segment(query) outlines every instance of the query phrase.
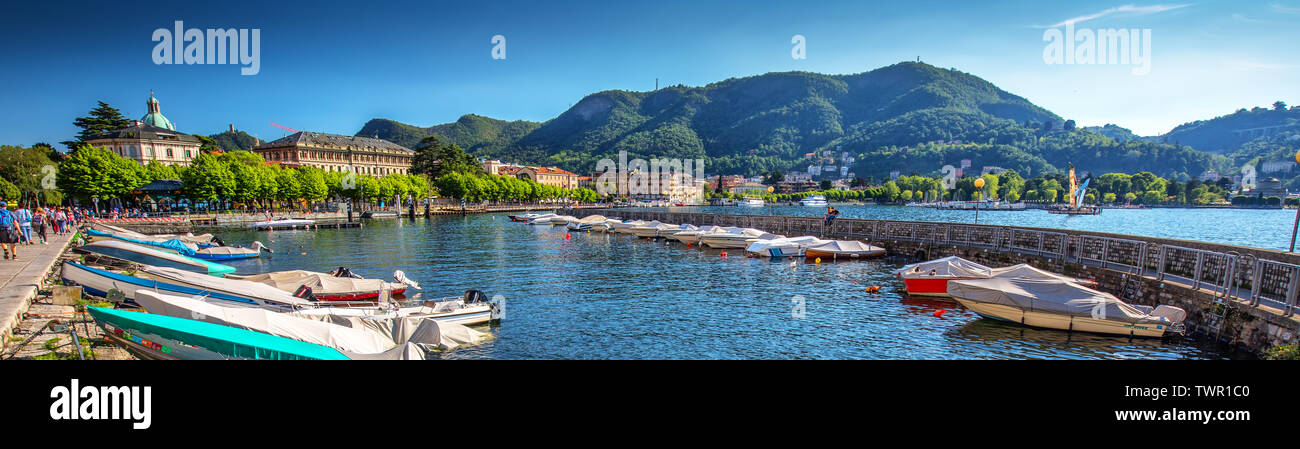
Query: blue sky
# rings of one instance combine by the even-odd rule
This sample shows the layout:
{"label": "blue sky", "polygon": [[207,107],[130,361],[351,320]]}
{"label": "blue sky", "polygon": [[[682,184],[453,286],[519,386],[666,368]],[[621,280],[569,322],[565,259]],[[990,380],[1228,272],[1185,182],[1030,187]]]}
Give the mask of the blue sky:
{"label": "blue sky", "polygon": [[[270,121],[302,130],[354,134],[370,118],[383,117],[422,126],[449,122],[468,112],[505,119],[546,120],[560,113],[587,94],[606,89],[651,90],[655,83],[702,85],[732,77],[793,70],[839,74],[860,72],[919,57],[925,62],[973,73],[1082,125],[1119,124],[1144,135],[1159,134],[1181,123],[1226,114],[1240,107],[1266,106],[1277,100],[1300,105],[1300,0],[1163,2],[996,2],[914,0],[903,2],[677,2],[422,2],[204,3],[129,3],[9,2],[0,8],[0,87],[0,143],[28,145],[37,141],[58,142],[76,135],[71,122],[103,99],[133,119],[143,116],[149,90],[155,91],[164,113],[182,132],[212,134],[232,125],[267,140],[284,135]],[[1048,65],[1043,61],[1044,30],[1072,20],[1077,28],[1152,29],[1151,71],[1141,77],[1122,65]],[[261,30],[260,74],[244,77],[235,65],[154,65],[154,29],[171,27],[179,19],[189,28],[256,28]],[[491,59],[492,35],[506,36],[506,60]],[[791,37],[805,35],[807,59],[791,59]]]}

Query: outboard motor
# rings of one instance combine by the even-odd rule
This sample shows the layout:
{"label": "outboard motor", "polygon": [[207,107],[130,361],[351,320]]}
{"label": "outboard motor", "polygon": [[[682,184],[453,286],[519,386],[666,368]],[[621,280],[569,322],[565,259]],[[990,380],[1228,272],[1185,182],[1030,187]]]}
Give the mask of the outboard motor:
{"label": "outboard motor", "polygon": [[299,298],[304,299],[311,301],[318,301],[314,294],[313,289],[306,285],[302,285],[295,291],[294,296]]}
{"label": "outboard motor", "polygon": [[329,273],[331,275],[337,277],[356,278],[360,279],[361,277],[354,274],[348,268],[344,267],[339,267],[339,268]]}
{"label": "outboard motor", "polygon": [[483,303],[487,303],[489,299],[486,294],[479,290],[467,290],[462,301],[466,304]]}
{"label": "outboard motor", "polygon": [[225,242],[223,241],[218,237],[214,236],[211,240],[211,242],[215,244],[217,246],[227,246]]}

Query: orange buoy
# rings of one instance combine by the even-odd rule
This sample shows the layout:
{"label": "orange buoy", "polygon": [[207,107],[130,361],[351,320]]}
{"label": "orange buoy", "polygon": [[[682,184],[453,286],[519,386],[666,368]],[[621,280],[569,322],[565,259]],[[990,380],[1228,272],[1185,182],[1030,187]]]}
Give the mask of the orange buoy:
{"label": "orange buoy", "polygon": [[938,309],[940,310],[936,310],[933,315],[935,317],[940,317],[947,311],[944,309]]}
{"label": "orange buoy", "polygon": [[727,256],[727,252],[725,251],[721,251],[720,254],[721,257],[725,257]]}
{"label": "orange buoy", "polygon": [[565,238],[566,240],[570,240],[571,238],[570,234],[568,233],[566,233]]}

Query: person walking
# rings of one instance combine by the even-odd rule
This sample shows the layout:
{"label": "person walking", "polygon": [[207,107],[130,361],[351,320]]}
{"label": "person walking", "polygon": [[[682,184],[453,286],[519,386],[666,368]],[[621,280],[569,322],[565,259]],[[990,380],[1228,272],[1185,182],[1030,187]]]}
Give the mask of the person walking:
{"label": "person walking", "polygon": [[42,244],[49,245],[45,228],[49,220],[46,215],[46,211],[43,209],[38,209],[37,213],[33,217],[33,227],[40,238]]}
{"label": "person walking", "polygon": [[8,205],[6,201],[0,200],[0,245],[3,249],[4,255],[4,259],[10,259],[12,253],[12,259],[17,260],[17,256],[15,243],[18,239],[18,232],[16,219],[14,214],[8,210]]}
{"label": "person walking", "polygon": [[20,243],[26,245],[32,245],[33,243],[31,237],[32,215],[31,211],[24,207],[20,203],[18,208],[14,213],[18,226]]}

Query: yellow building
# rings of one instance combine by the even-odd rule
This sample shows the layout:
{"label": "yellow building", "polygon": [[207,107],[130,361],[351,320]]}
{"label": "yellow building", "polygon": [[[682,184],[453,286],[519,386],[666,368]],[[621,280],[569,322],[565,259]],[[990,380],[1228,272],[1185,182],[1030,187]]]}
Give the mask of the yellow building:
{"label": "yellow building", "polygon": [[383,139],[302,131],[255,147],[252,151],[260,155],[269,163],[275,163],[290,167],[311,166],[328,171],[352,171],[356,173],[374,176],[409,173],[414,151]]}
{"label": "yellow building", "polygon": [[105,148],[125,158],[131,159],[143,164],[154,161],[167,165],[188,165],[199,153],[201,142],[194,136],[176,131],[174,126],[160,111],[160,104],[151,92],[147,104],[148,113],[140,120],[125,128],[110,131],[94,136],[86,141],[89,145]]}

